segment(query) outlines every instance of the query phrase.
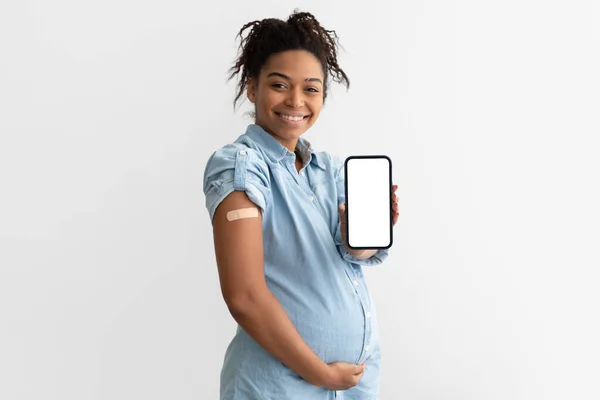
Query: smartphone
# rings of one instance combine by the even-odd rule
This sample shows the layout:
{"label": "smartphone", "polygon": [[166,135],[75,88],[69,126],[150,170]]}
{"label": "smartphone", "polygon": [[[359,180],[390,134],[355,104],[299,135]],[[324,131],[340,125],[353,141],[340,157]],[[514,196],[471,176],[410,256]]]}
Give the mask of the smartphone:
{"label": "smartphone", "polygon": [[344,162],[346,211],[347,222],[346,227],[346,235],[349,247],[353,249],[386,249],[391,247],[393,242],[392,178],[392,163],[390,158],[384,155],[361,155],[348,157]]}

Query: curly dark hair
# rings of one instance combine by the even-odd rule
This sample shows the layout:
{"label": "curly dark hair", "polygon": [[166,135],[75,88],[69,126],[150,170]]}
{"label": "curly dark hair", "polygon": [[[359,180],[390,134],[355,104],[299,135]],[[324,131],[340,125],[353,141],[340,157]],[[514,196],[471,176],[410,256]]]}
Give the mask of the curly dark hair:
{"label": "curly dark hair", "polygon": [[[307,12],[299,12],[296,8],[286,21],[274,18],[270,18],[249,22],[243,26],[236,37],[240,37],[239,56],[229,71],[231,74],[227,80],[228,81],[241,72],[241,76],[238,85],[238,91],[233,103],[234,107],[246,88],[249,78],[258,79],[261,69],[271,55],[290,50],[305,50],[314,55],[321,63],[325,79],[323,83],[323,103],[327,95],[328,79],[329,74],[335,82],[344,83],[349,90],[350,82],[346,74],[339,66],[337,60],[337,47],[339,43],[339,39],[335,31],[323,28],[314,16]],[[246,37],[241,36],[248,27],[252,29]]]}

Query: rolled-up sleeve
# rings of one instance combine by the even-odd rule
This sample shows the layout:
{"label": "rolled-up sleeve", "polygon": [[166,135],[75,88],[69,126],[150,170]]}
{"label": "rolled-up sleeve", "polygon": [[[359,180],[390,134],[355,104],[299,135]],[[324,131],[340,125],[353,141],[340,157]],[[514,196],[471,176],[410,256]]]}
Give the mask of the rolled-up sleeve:
{"label": "rolled-up sleeve", "polygon": [[[334,237],[334,241],[342,258],[350,262],[365,266],[372,266],[380,264],[389,257],[389,249],[380,249],[372,256],[366,259],[360,259],[355,257],[350,253],[346,249],[343,242],[341,232],[341,221],[338,214],[338,219]],[[343,161],[336,157],[333,157],[333,165],[335,165],[335,171],[334,176],[337,195],[337,206],[345,202],[345,178]],[[368,190],[366,187],[364,190]]]}
{"label": "rolled-up sleeve", "polygon": [[203,187],[206,200],[206,206],[212,223],[215,212],[219,204],[233,191],[245,191],[249,199],[258,206],[263,214],[269,206],[270,200],[270,183],[268,167],[258,151],[238,144],[230,144],[214,152],[207,162],[204,174]]}

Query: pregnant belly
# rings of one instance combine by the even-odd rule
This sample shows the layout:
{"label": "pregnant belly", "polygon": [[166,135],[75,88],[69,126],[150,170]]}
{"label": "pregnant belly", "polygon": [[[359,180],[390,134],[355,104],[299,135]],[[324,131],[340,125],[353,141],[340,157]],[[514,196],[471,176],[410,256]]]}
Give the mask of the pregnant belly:
{"label": "pregnant belly", "polygon": [[[359,359],[364,343],[367,324],[360,299],[353,293],[349,291],[345,293],[340,291],[333,295],[322,296],[321,293],[301,294],[307,291],[295,292],[280,289],[271,286],[272,292],[279,301],[298,332],[311,349],[323,360],[328,363],[338,361],[352,363]],[[374,322],[369,319],[369,325]]]}
{"label": "pregnant belly", "polygon": [[318,312],[308,313],[301,316],[292,316],[291,318],[294,325],[301,336],[308,345],[322,360],[328,363],[342,361],[340,362],[354,363],[358,361],[364,344],[365,334],[365,327],[364,320],[361,313],[355,312],[347,312],[334,316],[328,315]]}
{"label": "pregnant belly", "polygon": [[[283,263],[270,265],[266,265],[267,286],[280,303],[303,339],[320,358],[328,363],[340,361],[354,364],[360,357],[364,346],[367,328],[372,328],[373,318],[366,319],[364,310],[370,310],[370,298],[367,293],[360,296],[346,274],[345,265],[333,257],[328,263],[316,264],[295,262],[288,265]],[[301,275],[296,271],[302,271]]]}

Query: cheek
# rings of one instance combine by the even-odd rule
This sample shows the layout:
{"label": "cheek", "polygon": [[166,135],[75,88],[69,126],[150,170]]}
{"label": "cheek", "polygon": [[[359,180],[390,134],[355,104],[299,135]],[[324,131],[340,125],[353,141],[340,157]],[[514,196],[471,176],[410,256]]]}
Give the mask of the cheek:
{"label": "cheek", "polygon": [[322,96],[322,95],[319,97],[314,96],[316,97],[314,99],[310,99],[312,100],[311,103],[315,109],[316,109],[320,110],[323,106],[324,100]]}
{"label": "cheek", "polygon": [[270,113],[272,113],[272,109],[282,102],[282,100],[278,98],[278,96],[271,95],[263,97],[263,101],[262,104],[262,108]]}
{"label": "cheek", "polygon": [[259,91],[257,92],[256,99],[259,106],[259,107],[263,108],[267,105],[272,102],[272,92],[271,92],[266,88],[261,87]]}
{"label": "cheek", "polygon": [[320,113],[321,112],[323,103],[320,101],[316,101],[318,102],[314,102],[311,106],[311,110],[313,114],[314,117],[318,116]]}

